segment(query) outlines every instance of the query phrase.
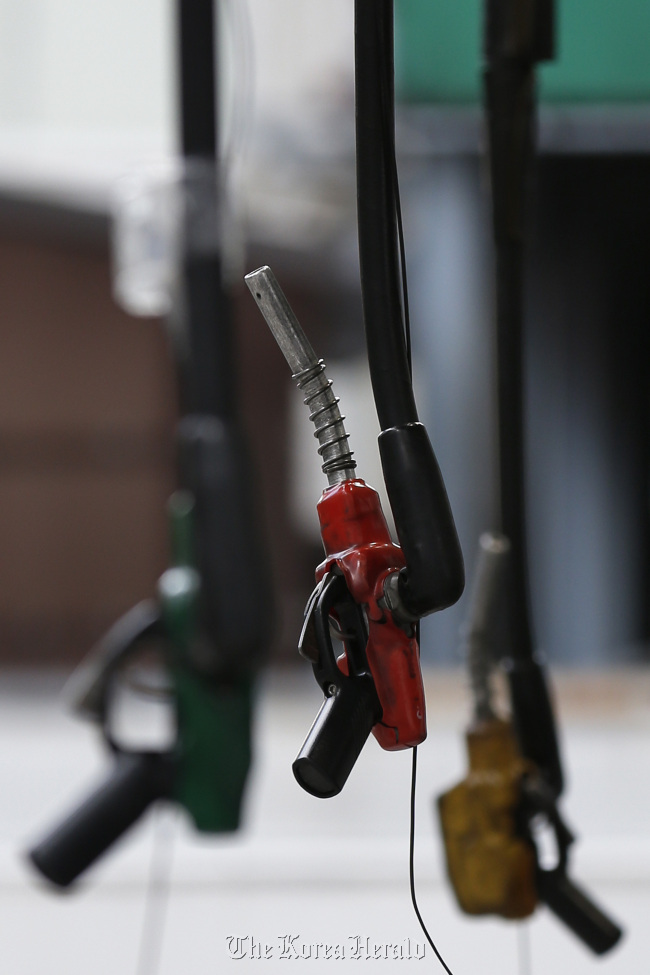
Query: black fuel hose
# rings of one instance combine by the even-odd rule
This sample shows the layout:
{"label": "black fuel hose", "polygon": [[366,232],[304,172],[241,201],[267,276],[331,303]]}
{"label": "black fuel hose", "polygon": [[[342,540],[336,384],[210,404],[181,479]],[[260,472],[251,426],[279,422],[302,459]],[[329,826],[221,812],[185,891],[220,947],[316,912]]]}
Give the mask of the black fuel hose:
{"label": "black fuel hose", "polygon": [[395,167],[394,108],[393,0],[355,0],[356,157],[359,254],[362,295],[370,371],[379,422],[382,430],[418,421],[405,342],[398,246]]}
{"label": "black fuel hose", "polygon": [[536,652],[533,634],[526,533],[524,308],[526,205],[535,144],[536,96],[536,64],[553,56],[553,0],[486,0],[484,92],[487,125],[495,255],[495,282],[498,394],[500,528],[511,542],[511,558],[508,576],[506,618],[507,662],[515,726],[523,753],[537,764],[556,797],[563,789],[563,774],[553,710],[544,670]]}
{"label": "black fuel hose", "polygon": [[380,428],[379,447],[386,486],[406,564],[399,577],[399,594],[405,611],[415,619],[455,603],[464,589],[464,572],[462,555],[444,483],[426,429],[419,421],[413,391],[403,308],[402,284],[406,270],[400,266],[399,241],[399,198],[395,154],[393,0],[355,0],[356,164],[360,276],[370,375]]}

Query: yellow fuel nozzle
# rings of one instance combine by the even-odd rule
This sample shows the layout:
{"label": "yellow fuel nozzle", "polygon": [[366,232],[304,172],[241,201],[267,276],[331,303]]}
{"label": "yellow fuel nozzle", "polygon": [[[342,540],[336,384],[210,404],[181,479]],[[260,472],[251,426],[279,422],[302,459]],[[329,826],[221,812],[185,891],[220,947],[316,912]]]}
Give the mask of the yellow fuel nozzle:
{"label": "yellow fuel nozzle", "polygon": [[469,770],[465,779],[437,799],[446,857],[448,875],[461,909],[469,914],[496,914],[509,919],[522,919],[533,913],[538,900],[536,888],[536,857],[533,845],[520,831],[518,812],[521,807],[523,778],[530,770],[529,764],[520,757],[510,722],[495,718],[472,725],[466,735],[469,763]]}

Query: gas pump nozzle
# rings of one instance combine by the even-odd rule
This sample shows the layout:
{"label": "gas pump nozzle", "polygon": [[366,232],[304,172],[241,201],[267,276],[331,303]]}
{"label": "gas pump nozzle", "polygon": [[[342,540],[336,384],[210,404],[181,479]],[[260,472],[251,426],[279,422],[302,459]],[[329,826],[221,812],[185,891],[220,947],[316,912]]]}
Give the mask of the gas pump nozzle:
{"label": "gas pump nozzle", "polygon": [[[621,930],[568,875],[569,849],[574,840],[558,809],[559,794],[552,788],[534,756],[528,753],[514,721],[500,717],[494,707],[492,679],[496,664],[496,617],[510,550],[509,540],[503,535],[490,533],[482,534],[468,616],[463,632],[473,703],[473,720],[466,734],[469,768],[465,779],[439,797],[437,803],[445,850],[449,878],[461,909],[471,915],[493,914],[513,920],[529,917],[539,903],[545,903],[595,954],[609,951],[621,938]],[[551,870],[540,863],[538,829],[541,825],[551,833],[558,859]],[[520,703],[510,689],[513,714]]]}
{"label": "gas pump nozzle", "polygon": [[[392,541],[377,492],[355,475],[356,463],[348,444],[348,434],[322,360],[317,357],[269,267],[262,267],[244,278],[290,366],[310,412],[328,484],[317,506],[326,558],[316,569],[317,587],[307,605],[300,651],[311,660],[316,678],[325,693],[325,702],[292,768],[300,785],[313,794],[324,798],[340,792],[371,730],[384,750],[411,748],[426,738],[425,700],[413,620],[398,615],[394,584],[406,562],[400,547]],[[343,653],[336,660],[326,619],[343,644]],[[339,717],[349,713],[349,721]]]}

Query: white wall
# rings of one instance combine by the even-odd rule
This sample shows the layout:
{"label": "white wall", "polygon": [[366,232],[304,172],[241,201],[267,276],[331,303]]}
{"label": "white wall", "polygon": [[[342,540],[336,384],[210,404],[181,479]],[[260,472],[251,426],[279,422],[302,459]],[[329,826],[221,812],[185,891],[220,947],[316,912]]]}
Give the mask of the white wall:
{"label": "white wall", "polygon": [[[58,185],[66,181],[104,183],[132,159],[171,150],[174,138],[173,3],[163,0],[0,0],[0,184]],[[247,116],[247,127],[279,118],[297,127],[309,116],[320,93],[348,84],[352,71],[352,0],[224,0],[225,38],[232,77],[227,89],[228,101]],[[241,99],[246,78],[254,80],[256,109],[251,113],[251,99]]]}
{"label": "white wall", "polygon": [[4,127],[27,126],[79,130],[140,128],[161,131],[169,122],[169,4],[162,0],[94,0],[90,3],[79,0],[0,0],[0,122]]}

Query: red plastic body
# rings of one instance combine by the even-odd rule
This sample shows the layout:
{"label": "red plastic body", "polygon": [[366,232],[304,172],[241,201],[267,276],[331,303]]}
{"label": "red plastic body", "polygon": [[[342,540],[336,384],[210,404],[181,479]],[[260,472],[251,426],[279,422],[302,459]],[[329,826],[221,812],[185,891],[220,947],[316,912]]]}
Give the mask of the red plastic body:
{"label": "red plastic body", "polygon": [[326,489],[317,506],[326,558],[316,569],[317,581],[335,565],[341,570],[354,600],[366,608],[369,632],[367,657],[383,712],[382,720],[372,730],[382,749],[395,750],[416,746],[426,738],[426,710],[417,641],[396,624],[389,611],[379,605],[386,577],[405,565],[402,549],[392,541],[377,492],[360,479],[353,479]]}

